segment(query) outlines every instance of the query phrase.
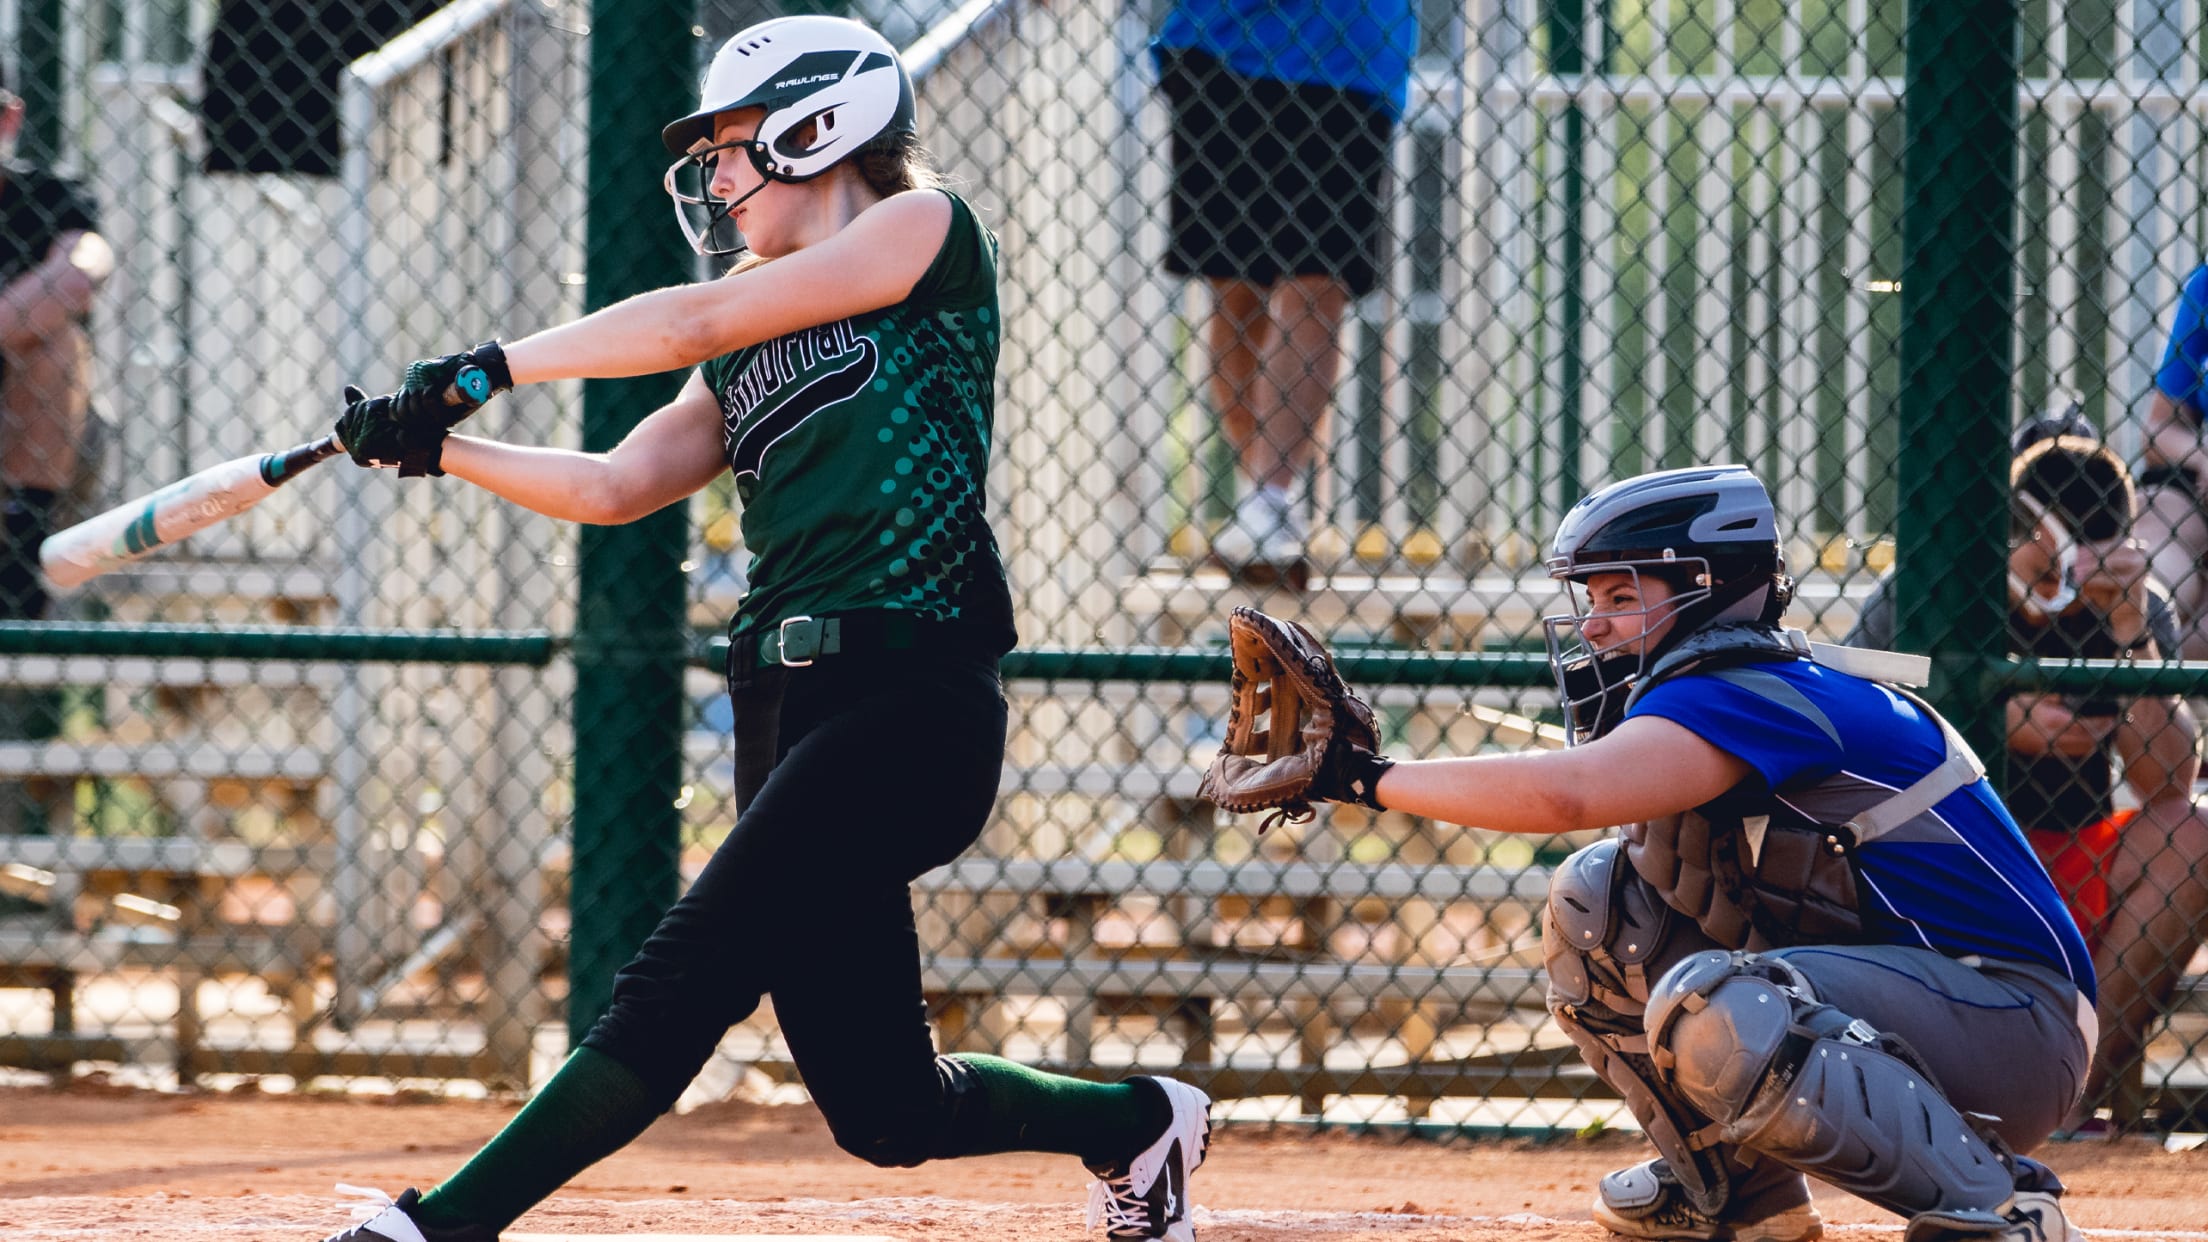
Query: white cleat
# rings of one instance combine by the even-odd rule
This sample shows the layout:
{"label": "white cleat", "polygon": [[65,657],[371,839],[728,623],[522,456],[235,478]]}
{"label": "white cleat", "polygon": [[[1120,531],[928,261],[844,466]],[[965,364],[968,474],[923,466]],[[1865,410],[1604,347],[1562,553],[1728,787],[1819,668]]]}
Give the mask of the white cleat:
{"label": "white cleat", "polygon": [[1172,1109],[1171,1120],[1162,1134],[1129,1161],[1101,1168],[1091,1167],[1099,1180],[1091,1184],[1086,1225],[1092,1229],[1102,1226],[1108,1239],[1195,1242],[1189,1194],[1190,1177],[1206,1158],[1210,1128],[1208,1119],[1209,1097],[1192,1086],[1167,1078],[1153,1077],[1147,1080],[1163,1090]]}
{"label": "white cleat", "polygon": [[357,1221],[353,1226],[328,1236],[323,1242],[497,1242],[497,1231],[473,1226],[441,1229],[421,1227],[413,1214],[420,1197],[416,1190],[408,1188],[395,1201],[386,1193],[370,1188],[339,1184],[337,1190],[358,1200],[348,1206]]}

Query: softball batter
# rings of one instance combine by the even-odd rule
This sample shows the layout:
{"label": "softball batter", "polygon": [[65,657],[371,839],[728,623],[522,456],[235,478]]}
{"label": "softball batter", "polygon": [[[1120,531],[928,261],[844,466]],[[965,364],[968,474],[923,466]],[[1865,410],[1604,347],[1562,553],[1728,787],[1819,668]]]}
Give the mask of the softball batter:
{"label": "softball batter", "polygon": [[[584,1168],[628,1143],[673,1104],[730,1027],[770,995],[791,1053],[841,1147],[881,1167],[1013,1150],[1074,1154],[1096,1173],[1089,1214],[1112,1237],[1193,1240],[1187,1179],[1206,1154],[1208,1098],[1189,1085],[1152,1077],[1108,1086],[1045,1074],[990,1056],[936,1056],[925,1018],[909,881],[965,851],[986,824],[998,784],[1008,717],[996,665],[1015,640],[1007,581],[984,509],[999,332],[995,236],[919,162],[911,84],[891,44],[858,22],[809,15],[764,22],[730,38],[707,71],[699,110],[665,127],[678,217],[700,253],[733,253],[735,229],[751,254],[723,279],[650,293],[526,339],[412,364],[399,392],[367,400],[351,389],[338,433],[358,463],[455,476],[550,517],[600,524],[627,522],[687,498],[729,469],[741,500],[752,584],[733,622],[729,680],[736,716],[738,822],[616,982],[611,1007],[544,1090],[461,1170],[429,1192],[373,1203],[334,1242],[484,1242]],[[491,392],[522,383],[654,373],[694,367],[683,391],[607,454],[515,447],[447,433]],[[472,367],[490,381],[457,410],[442,395]],[[843,897],[823,902],[816,884],[832,876]]]}

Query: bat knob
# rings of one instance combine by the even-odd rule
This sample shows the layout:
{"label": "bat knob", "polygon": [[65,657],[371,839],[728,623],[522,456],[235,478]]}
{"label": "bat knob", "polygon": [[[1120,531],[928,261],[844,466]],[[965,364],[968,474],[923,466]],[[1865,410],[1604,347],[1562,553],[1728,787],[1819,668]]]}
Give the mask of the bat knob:
{"label": "bat knob", "polygon": [[453,385],[453,394],[448,397],[448,404],[459,404],[461,400],[453,400],[452,396],[480,405],[491,397],[491,381],[486,371],[481,367],[469,366],[461,369],[456,376]]}

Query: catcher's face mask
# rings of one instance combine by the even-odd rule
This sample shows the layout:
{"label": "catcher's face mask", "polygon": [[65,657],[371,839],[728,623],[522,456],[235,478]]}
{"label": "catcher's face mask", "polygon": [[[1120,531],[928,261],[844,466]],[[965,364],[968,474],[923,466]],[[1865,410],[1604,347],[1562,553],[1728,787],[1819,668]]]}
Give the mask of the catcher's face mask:
{"label": "catcher's face mask", "polygon": [[[1663,562],[1664,576],[1644,572],[1640,562],[1617,562],[1571,567],[1566,584],[1572,612],[1543,617],[1544,640],[1569,727],[1568,742],[1575,745],[1603,735],[1622,720],[1627,697],[1680,612],[1711,595],[1709,565],[1697,557]],[[1692,587],[1675,593],[1666,576],[1691,575]]]}

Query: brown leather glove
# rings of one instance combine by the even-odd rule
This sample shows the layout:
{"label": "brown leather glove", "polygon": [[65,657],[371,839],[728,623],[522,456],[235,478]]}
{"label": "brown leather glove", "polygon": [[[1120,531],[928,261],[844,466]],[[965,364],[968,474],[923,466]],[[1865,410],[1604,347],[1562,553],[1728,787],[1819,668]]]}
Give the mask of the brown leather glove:
{"label": "brown leather glove", "polygon": [[1225,745],[1204,776],[1198,794],[1230,812],[1274,811],[1261,824],[1260,833],[1282,821],[1303,822],[1313,817],[1313,801],[1353,801],[1379,810],[1374,793],[1379,777],[1393,762],[1380,755],[1376,718],[1371,708],[1346,686],[1320,640],[1301,625],[1279,620],[1251,608],[1237,607],[1229,622],[1233,658],[1232,701]]}

